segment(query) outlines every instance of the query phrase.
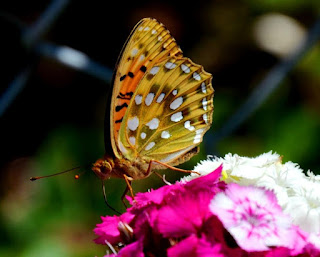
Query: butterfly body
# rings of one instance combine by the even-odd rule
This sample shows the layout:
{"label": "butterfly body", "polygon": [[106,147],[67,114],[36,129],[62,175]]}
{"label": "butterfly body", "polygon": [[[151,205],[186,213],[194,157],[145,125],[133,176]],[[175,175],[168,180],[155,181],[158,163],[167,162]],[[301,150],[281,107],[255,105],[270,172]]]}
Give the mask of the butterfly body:
{"label": "butterfly body", "polygon": [[[167,167],[160,164],[154,162],[152,167],[150,161],[147,161],[139,157],[134,161],[123,159],[119,159],[109,155],[105,154],[102,158],[98,159],[93,165],[92,169],[97,176],[102,180],[108,179],[112,177],[119,178],[123,178],[125,175],[133,180],[137,180],[145,178],[149,176],[152,170],[157,169],[164,169]],[[171,165],[177,165],[183,163],[191,158],[191,157],[199,152],[199,147],[195,147],[189,152],[185,154],[178,159]]]}
{"label": "butterfly body", "polygon": [[105,131],[106,155],[94,163],[92,169],[98,177],[104,180],[110,177],[116,177],[134,180],[145,178],[151,174],[153,169],[162,169],[180,164],[188,160],[198,152],[198,145],[202,142],[203,136],[210,127],[212,122],[213,104],[213,89],[211,83],[212,75],[204,71],[202,66],[194,63],[188,58],[184,57],[181,50],[164,25],[151,18],[147,18],[140,21],[133,30],[126,43],[119,58],[113,80],[113,90],[111,98],[110,115],[107,114]]}
{"label": "butterfly body", "polygon": [[107,154],[102,158],[97,160],[93,165],[92,169],[94,172],[100,179],[105,180],[111,177],[123,178],[125,174],[126,175],[134,180],[145,178],[151,174],[147,172],[149,164],[144,160],[139,158],[134,161],[130,161],[125,159],[121,159],[115,158]]}

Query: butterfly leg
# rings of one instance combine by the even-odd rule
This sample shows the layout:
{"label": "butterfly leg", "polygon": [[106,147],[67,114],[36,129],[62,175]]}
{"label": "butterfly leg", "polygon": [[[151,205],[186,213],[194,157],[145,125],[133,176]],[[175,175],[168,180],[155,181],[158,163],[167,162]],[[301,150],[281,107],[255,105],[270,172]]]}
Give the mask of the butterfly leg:
{"label": "butterfly leg", "polygon": [[155,160],[151,160],[149,164],[148,170],[150,173],[149,168],[151,171],[151,168],[152,162],[157,163],[165,167],[175,171],[178,171],[186,173],[194,173],[200,175],[200,173],[195,171],[186,170],[174,167],[162,162]]}
{"label": "butterfly leg", "polygon": [[121,197],[121,200],[125,207],[125,208],[129,208],[128,207],[125,201],[125,197],[128,191],[129,191],[129,187],[127,185],[126,188]]}
{"label": "butterfly leg", "polygon": [[134,199],[134,195],[133,191],[132,186],[131,187],[132,181],[133,179],[130,177],[124,174],[125,175],[123,175],[127,185],[125,190],[123,194],[122,195],[121,199],[126,208],[127,208],[127,206],[125,202],[125,197],[129,190],[130,192],[130,193],[133,199]]}

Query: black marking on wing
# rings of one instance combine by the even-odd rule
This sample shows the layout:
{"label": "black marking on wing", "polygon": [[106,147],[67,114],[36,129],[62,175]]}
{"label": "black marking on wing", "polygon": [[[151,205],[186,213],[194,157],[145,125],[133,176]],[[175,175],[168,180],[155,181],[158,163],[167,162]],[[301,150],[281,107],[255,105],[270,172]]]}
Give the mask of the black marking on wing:
{"label": "black marking on wing", "polygon": [[129,92],[125,94],[122,94],[121,91],[117,97],[118,98],[125,100],[131,100],[131,98],[133,94],[133,92]]}
{"label": "black marking on wing", "polygon": [[125,102],[124,104],[116,106],[115,111],[117,112],[124,108],[127,108],[128,106],[127,102],[126,104]]}
{"label": "black marking on wing", "polygon": [[123,118],[120,119],[115,121],[115,123],[121,123],[123,119]]}
{"label": "black marking on wing", "polygon": [[135,75],[131,72],[128,72],[128,76],[131,78],[135,77],[133,76]]}
{"label": "black marking on wing", "polygon": [[126,74],[120,77],[120,81],[123,81],[125,79],[126,75]]}
{"label": "black marking on wing", "polygon": [[146,72],[147,69],[146,66],[142,65],[140,68],[140,69],[142,72]]}

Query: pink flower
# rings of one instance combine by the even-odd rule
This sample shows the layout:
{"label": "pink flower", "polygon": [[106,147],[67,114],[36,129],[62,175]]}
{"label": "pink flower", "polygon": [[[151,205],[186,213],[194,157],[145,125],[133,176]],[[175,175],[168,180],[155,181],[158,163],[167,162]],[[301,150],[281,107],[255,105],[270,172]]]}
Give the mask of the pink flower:
{"label": "pink flower", "polygon": [[261,188],[251,187],[243,187],[236,184],[230,184],[225,192],[220,193],[216,195],[210,204],[210,210],[219,217],[225,227],[234,238],[239,246],[243,249],[250,252],[255,251],[265,251],[270,249],[270,247],[286,247],[290,249],[294,249],[297,242],[297,238],[302,238],[298,234],[296,228],[292,226],[290,218],[282,212],[281,208],[278,204],[275,195],[270,191],[265,190]]}
{"label": "pink flower", "polygon": [[120,216],[111,216],[101,217],[102,221],[102,223],[101,224],[97,224],[97,227],[94,229],[95,235],[96,233],[99,237],[93,241],[98,244],[106,244],[106,241],[110,243],[111,244],[115,244],[122,241],[121,234],[119,228],[119,224],[123,224],[121,223],[128,224],[134,218],[133,214],[126,212],[128,213],[125,213]]}
{"label": "pink flower", "polygon": [[220,189],[224,189],[225,184],[221,183],[217,184],[221,175],[222,170],[222,166],[219,166],[216,170],[205,176],[202,176],[186,183],[181,183],[177,182],[176,184],[164,186],[156,190],[152,190],[147,193],[138,193],[135,197],[135,202],[129,196],[128,201],[133,204],[133,209],[140,209],[148,204],[165,205],[168,200],[170,201],[172,195],[174,197],[175,193],[185,189],[186,191],[193,190],[206,190],[210,191],[215,192],[219,191]]}
{"label": "pink flower", "polygon": [[205,240],[194,235],[192,235],[188,237],[179,242],[175,245],[172,247],[168,249],[168,257],[219,257],[223,257],[224,255],[220,253],[221,248],[219,244],[214,245],[214,246]]}
{"label": "pink flower", "polygon": [[[139,193],[132,202],[133,206],[128,209],[126,213],[118,217],[116,216],[102,218],[103,222],[97,225],[97,228],[93,231],[99,236],[95,241],[95,243],[116,245],[120,243],[127,245],[118,252],[118,256],[127,256],[128,249],[138,256],[144,252],[154,253],[159,256],[167,256],[167,250],[174,246],[176,247],[173,251],[178,251],[182,252],[185,244],[183,242],[178,246],[174,244],[172,240],[182,241],[180,237],[196,235],[203,230],[204,235],[199,242],[202,242],[196,252],[202,253],[200,247],[203,247],[203,251],[213,252],[218,252],[219,247],[215,246],[211,243],[205,241],[204,224],[209,217],[214,217],[208,208],[210,201],[216,192],[220,192],[225,186],[225,182],[219,182],[219,178],[223,167],[219,167],[216,171],[187,183],[177,183],[173,185],[167,185],[159,189],[144,193]],[[193,243],[197,241],[194,239],[190,238]],[[217,222],[221,222],[216,219]]]}
{"label": "pink flower", "polygon": [[157,256],[180,257],[185,256],[189,257],[230,256],[237,257],[248,256],[252,257],[297,256],[316,256],[319,252],[316,239],[311,237],[292,224],[290,219],[282,211],[273,192],[260,188],[250,187],[242,187],[236,184],[229,184],[219,181],[222,169],[221,165],[213,172],[205,176],[200,177],[188,182],[180,182],[173,185],[167,185],[159,189],[144,193],[139,193],[131,202],[133,206],[122,215],[102,218],[102,223],[97,225],[94,231],[98,236],[96,243],[108,245],[115,253],[110,256],[129,257],[133,256],[142,257]]}
{"label": "pink flower", "polygon": [[183,190],[176,193],[168,203],[168,204],[160,208],[157,213],[157,217],[155,222],[158,230],[166,237],[182,237],[187,236],[191,234],[196,234],[202,231],[203,225],[206,220],[212,215],[208,207],[209,204],[214,195],[206,190],[202,190],[188,191]]}
{"label": "pink flower", "polygon": [[120,250],[119,253],[115,256],[122,257],[143,257],[145,256],[143,252],[143,240],[141,237],[141,239],[135,242],[128,245]]}
{"label": "pink flower", "polygon": [[135,205],[135,207],[139,207],[140,208],[151,203],[156,204],[161,204],[165,195],[168,193],[166,192],[172,190],[171,186],[172,187],[176,186],[174,185],[167,185],[155,190],[151,189],[150,192],[146,193],[137,193],[134,200],[136,201],[132,201],[131,197],[128,197],[128,200],[129,198],[131,204]]}

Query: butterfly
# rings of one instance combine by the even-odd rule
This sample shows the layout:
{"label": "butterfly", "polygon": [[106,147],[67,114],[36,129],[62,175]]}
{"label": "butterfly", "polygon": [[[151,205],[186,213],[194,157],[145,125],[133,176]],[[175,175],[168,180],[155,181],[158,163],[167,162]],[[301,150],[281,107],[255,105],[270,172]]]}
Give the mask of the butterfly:
{"label": "butterfly", "polygon": [[180,169],[172,167],[188,160],[199,151],[198,145],[202,142],[203,136],[212,124],[213,102],[214,91],[211,83],[212,75],[205,71],[202,66],[196,64],[188,58],[184,57],[181,50],[174,39],[164,25],[152,18],[143,18],[133,29],[124,46],[118,59],[113,78],[113,88],[110,103],[110,115],[106,112],[105,127],[105,155],[94,163],[92,167],[93,172],[103,181],[111,177],[124,178],[127,184],[127,188],[123,196],[130,190],[133,197],[131,181],[146,178],[155,170],[169,168],[176,170],[185,171]]}

